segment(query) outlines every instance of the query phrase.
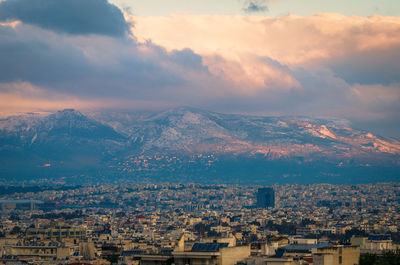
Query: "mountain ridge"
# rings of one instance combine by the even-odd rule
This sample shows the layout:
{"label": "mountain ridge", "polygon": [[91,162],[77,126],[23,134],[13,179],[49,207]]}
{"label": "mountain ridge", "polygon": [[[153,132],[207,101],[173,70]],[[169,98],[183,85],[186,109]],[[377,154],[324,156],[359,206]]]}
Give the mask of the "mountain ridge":
{"label": "mountain ridge", "polygon": [[[257,116],[237,114],[224,114],[188,107],[180,107],[158,112],[100,112],[87,114],[71,109],[62,110],[48,115],[23,115],[0,119],[0,160],[6,162],[13,158],[12,164],[24,165],[23,159],[29,158],[27,169],[34,173],[22,173],[6,163],[0,166],[0,178],[14,175],[26,177],[44,173],[53,176],[86,174],[90,175],[119,176],[129,179],[135,178],[139,181],[143,178],[158,179],[167,176],[193,176],[193,180],[212,175],[218,180],[219,176],[225,178],[230,174],[237,174],[230,169],[237,167],[245,174],[246,168],[250,172],[254,167],[255,180],[263,180],[267,174],[270,178],[282,179],[286,175],[285,170],[293,169],[289,175],[303,174],[303,168],[307,167],[307,174],[317,176],[335,174],[330,172],[343,171],[342,176],[346,175],[345,168],[350,172],[358,168],[363,172],[368,172],[368,168],[384,168],[389,170],[388,176],[394,180],[400,166],[400,142],[392,139],[376,136],[369,132],[352,129],[347,121],[339,119],[285,116],[279,117]],[[319,164],[324,166],[313,173],[312,167],[320,168]],[[380,176],[369,176],[377,181]],[[42,165],[50,165],[44,171]]]}

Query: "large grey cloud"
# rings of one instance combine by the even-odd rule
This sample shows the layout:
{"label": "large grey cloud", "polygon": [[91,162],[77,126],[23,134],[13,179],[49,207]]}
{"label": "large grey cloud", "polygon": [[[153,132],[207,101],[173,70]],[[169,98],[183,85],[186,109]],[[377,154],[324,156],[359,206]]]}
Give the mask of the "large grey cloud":
{"label": "large grey cloud", "polygon": [[357,83],[362,84],[381,84],[388,85],[394,83],[400,83],[400,45],[395,45],[387,49],[377,50],[355,51],[352,54],[344,56],[340,56],[333,58],[326,62],[326,65],[330,67],[336,74],[351,84]]}
{"label": "large grey cloud", "polygon": [[120,9],[104,0],[7,0],[0,3],[0,21],[13,20],[19,20],[25,23],[60,32],[72,34],[100,34],[114,36],[123,36],[128,30],[128,26]]}
{"label": "large grey cloud", "polygon": [[147,99],[168,98],[171,90],[191,87],[192,80],[198,74],[204,77],[210,76],[206,67],[202,63],[202,57],[188,49],[169,53],[163,48],[151,43],[139,44],[132,38],[113,38],[117,36],[124,36],[128,29],[128,25],[119,9],[105,0],[7,0],[0,3],[0,20],[19,20],[23,22],[15,27],[0,25],[0,92],[10,88],[1,83],[26,82],[51,92],[66,94],[88,98],[94,97],[103,98]]}
{"label": "large grey cloud", "polygon": [[27,82],[52,92],[72,95],[85,98],[163,99],[169,99],[176,98],[177,90],[182,89],[193,88],[200,78],[206,79],[211,77],[206,67],[203,66],[202,57],[187,49],[168,53],[164,48],[149,43],[140,45],[130,38],[113,38],[101,36],[70,37],[52,33],[34,26],[21,24],[14,28],[7,26],[0,26],[0,92],[10,88],[1,84],[16,82]]}
{"label": "large grey cloud", "polygon": [[89,74],[90,64],[84,57],[82,52],[63,42],[56,42],[46,41],[44,38],[49,36],[34,28],[27,29],[26,34],[19,34],[10,27],[0,27],[0,81],[5,82],[11,82],[17,80],[22,80],[27,81],[41,85],[46,83],[59,82],[72,77],[77,77]]}

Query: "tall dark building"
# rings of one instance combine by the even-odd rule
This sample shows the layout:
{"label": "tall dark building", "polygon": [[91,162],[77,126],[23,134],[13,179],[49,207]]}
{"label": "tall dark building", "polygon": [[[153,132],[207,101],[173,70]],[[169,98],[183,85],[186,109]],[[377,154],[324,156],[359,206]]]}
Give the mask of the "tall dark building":
{"label": "tall dark building", "polygon": [[258,208],[262,208],[275,207],[275,196],[273,188],[269,187],[267,188],[259,188],[258,190],[257,197],[257,201],[256,205]]}

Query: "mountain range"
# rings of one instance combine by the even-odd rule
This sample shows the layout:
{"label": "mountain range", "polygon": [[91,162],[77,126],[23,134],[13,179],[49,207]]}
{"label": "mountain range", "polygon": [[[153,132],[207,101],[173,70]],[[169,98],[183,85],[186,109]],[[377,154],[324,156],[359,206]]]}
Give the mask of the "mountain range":
{"label": "mountain range", "polygon": [[352,128],[350,122],[341,119],[300,117],[272,117],[231,114],[224,114],[187,107],[181,107],[158,112],[154,111],[129,112],[117,111],[82,113],[76,110],[68,109],[45,115],[32,113],[0,119],[0,178],[5,179],[63,178],[68,182],[93,182],[100,181],[165,182],[239,183],[246,184],[297,183],[329,182],[334,183],[356,183],[390,181],[398,181],[400,169],[400,142],[394,139],[377,136],[369,132]]}

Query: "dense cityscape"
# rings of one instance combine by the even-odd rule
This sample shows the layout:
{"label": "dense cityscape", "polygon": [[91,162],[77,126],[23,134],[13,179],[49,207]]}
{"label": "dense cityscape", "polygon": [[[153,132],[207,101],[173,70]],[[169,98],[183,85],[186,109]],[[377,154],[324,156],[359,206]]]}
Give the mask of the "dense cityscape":
{"label": "dense cityscape", "polygon": [[376,184],[342,185],[321,184],[305,185],[275,185],[267,188],[258,186],[183,184],[60,186],[1,186],[1,263],[8,264],[137,264],[143,265],[196,264],[234,265],[239,264],[362,264],[363,259],[384,257],[388,253],[395,253],[400,245],[400,183],[380,183]]}

